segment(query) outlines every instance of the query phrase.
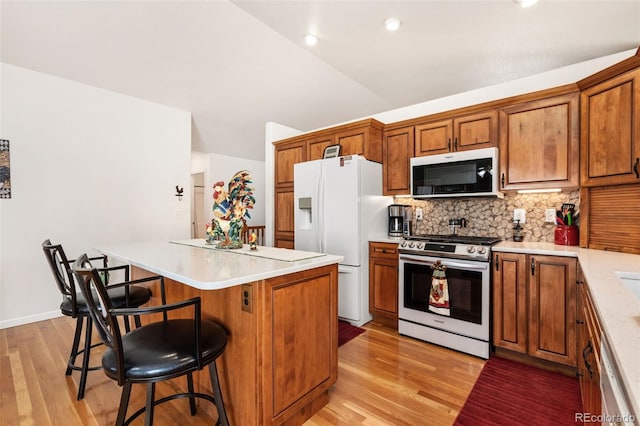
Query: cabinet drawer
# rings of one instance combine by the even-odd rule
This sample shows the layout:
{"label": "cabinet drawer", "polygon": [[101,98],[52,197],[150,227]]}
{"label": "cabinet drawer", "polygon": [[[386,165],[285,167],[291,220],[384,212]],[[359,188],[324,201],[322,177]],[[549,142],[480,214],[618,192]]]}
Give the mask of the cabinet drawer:
{"label": "cabinet drawer", "polygon": [[398,258],[398,244],[393,243],[369,242],[369,257],[372,258],[382,259],[397,260]]}

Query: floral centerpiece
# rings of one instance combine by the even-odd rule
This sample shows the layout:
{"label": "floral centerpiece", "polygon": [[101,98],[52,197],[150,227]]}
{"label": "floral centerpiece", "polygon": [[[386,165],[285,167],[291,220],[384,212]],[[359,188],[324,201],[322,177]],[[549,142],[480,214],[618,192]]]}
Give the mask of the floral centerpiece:
{"label": "floral centerpiece", "polygon": [[225,190],[223,181],[219,181],[213,185],[213,213],[214,217],[209,225],[207,225],[207,237],[206,242],[211,245],[217,240],[219,240],[215,248],[222,248],[229,249],[242,248],[243,244],[241,240],[241,232],[246,222],[246,218],[251,218],[248,210],[253,208],[255,201],[253,194],[254,186],[253,188],[250,172],[243,170],[236,173],[231,179],[228,185],[228,190]]}

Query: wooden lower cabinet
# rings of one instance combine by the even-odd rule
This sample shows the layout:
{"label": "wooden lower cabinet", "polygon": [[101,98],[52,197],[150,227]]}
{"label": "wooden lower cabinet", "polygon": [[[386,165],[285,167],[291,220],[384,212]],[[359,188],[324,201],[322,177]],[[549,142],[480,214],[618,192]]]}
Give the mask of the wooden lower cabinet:
{"label": "wooden lower cabinet", "polygon": [[577,350],[578,358],[577,367],[583,407],[584,412],[596,416],[602,415],[602,401],[600,386],[600,346],[602,330],[588,290],[588,286],[580,268],[578,269],[577,311]]}
{"label": "wooden lower cabinet", "polygon": [[495,252],[493,256],[494,277],[493,282],[493,306],[494,310],[493,339],[495,346],[524,354],[537,359],[553,362],[571,367],[576,367],[576,283],[577,259],[568,257]]}
{"label": "wooden lower cabinet", "polygon": [[369,242],[369,310],[376,320],[388,323],[397,328],[398,312],[398,270],[399,266],[398,255],[398,245],[394,243]]}

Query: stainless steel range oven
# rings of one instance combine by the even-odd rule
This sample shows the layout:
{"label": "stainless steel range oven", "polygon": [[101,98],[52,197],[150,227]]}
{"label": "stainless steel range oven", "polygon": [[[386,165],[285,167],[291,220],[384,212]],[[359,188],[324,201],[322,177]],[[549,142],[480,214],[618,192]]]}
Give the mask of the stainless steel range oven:
{"label": "stainless steel range oven", "polygon": [[[399,333],[487,359],[490,351],[490,246],[498,242],[500,238],[432,235],[413,236],[402,242],[399,247]],[[433,266],[437,263],[444,265],[448,296],[448,309],[433,309],[430,299],[432,288]]]}

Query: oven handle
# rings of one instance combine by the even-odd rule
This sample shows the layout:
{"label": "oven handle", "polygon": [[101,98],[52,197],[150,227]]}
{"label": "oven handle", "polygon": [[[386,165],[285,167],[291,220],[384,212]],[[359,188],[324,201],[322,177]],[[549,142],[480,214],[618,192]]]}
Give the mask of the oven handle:
{"label": "oven handle", "polygon": [[[462,268],[470,270],[485,270],[489,267],[484,263],[479,264],[473,263],[462,263],[446,260],[441,260],[441,264],[445,266],[450,267]],[[413,257],[403,256],[399,256],[400,261],[405,261],[405,263],[417,263],[429,265],[434,265],[435,261],[424,260],[424,259]]]}

